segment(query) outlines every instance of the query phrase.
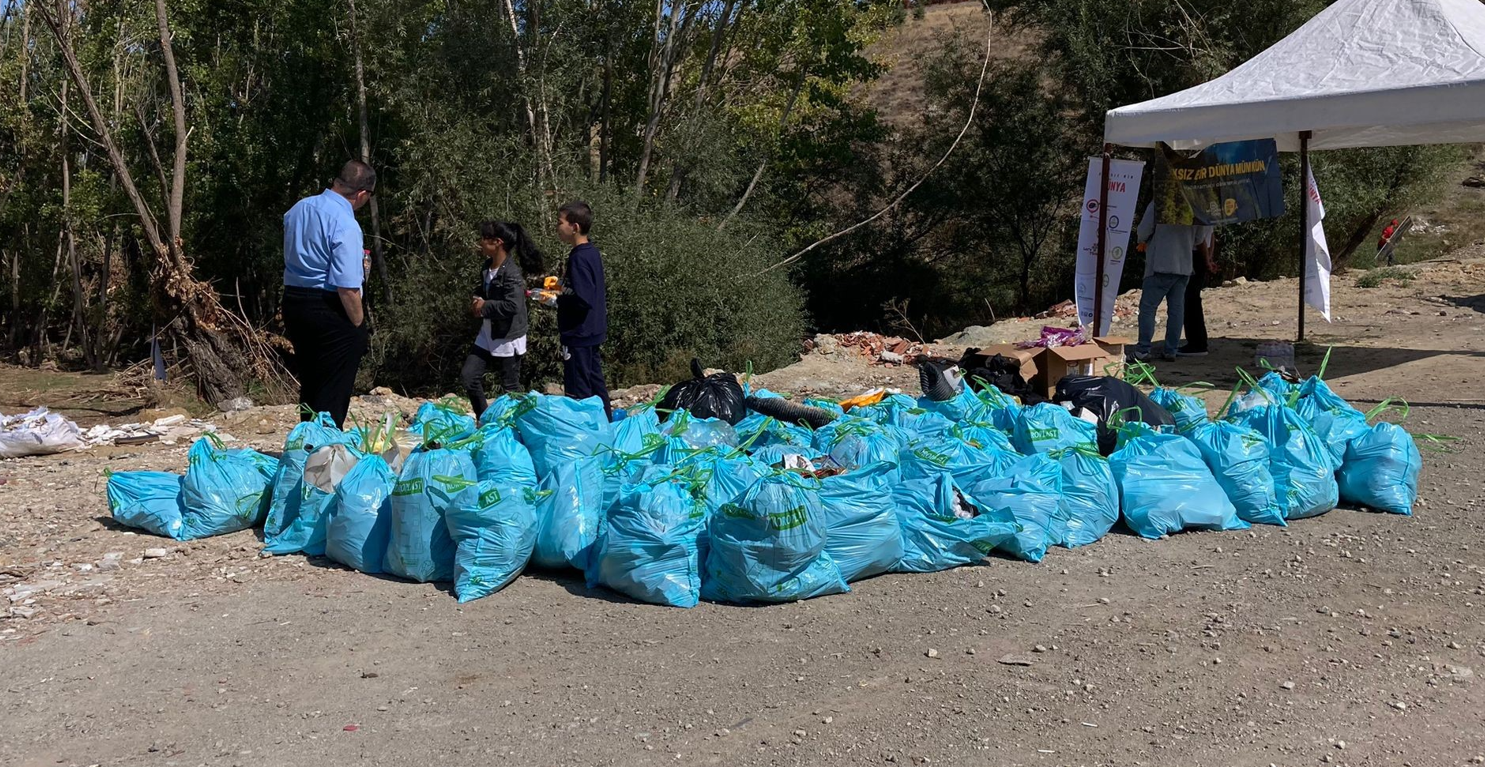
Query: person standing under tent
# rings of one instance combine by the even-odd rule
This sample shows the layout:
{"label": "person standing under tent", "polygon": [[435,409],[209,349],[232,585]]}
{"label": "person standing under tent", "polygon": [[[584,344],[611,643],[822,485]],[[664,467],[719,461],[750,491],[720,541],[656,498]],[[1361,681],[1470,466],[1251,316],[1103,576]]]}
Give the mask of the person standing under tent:
{"label": "person standing under tent", "polygon": [[1177,357],[1202,357],[1208,354],[1208,337],[1201,297],[1201,293],[1212,275],[1220,274],[1215,255],[1215,227],[1205,227],[1207,234],[1205,239],[1199,242],[1192,256],[1192,274],[1185,293],[1184,326],[1186,342],[1178,348]]}
{"label": "person standing under tent", "polygon": [[284,216],[284,290],[282,313],[287,338],[294,347],[294,371],[300,381],[300,400],[306,421],[319,412],[329,412],[338,428],[344,426],[359,364],[369,347],[369,331],[362,296],[365,268],[362,232],[354,213],[369,201],[376,188],[376,172],[363,161],[348,160],[327,190],[299,201]]}
{"label": "person standing under tent", "polygon": [[1145,210],[1138,225],[1138,241],[1145,254],[1145,267],[1139,311],[1139,336],[1137,346],[1130,356],[1137,361],[1148,361],[1151,356],[1157,313],[1162,302],[1167,304],[1167,325],[1163,359],[1175,360],[1183,328],[1186,291],[1192,272],[1192,258],[1197,242],[1204,241],[1210,226],[1157,224],[1157,204],[1153,200]]}

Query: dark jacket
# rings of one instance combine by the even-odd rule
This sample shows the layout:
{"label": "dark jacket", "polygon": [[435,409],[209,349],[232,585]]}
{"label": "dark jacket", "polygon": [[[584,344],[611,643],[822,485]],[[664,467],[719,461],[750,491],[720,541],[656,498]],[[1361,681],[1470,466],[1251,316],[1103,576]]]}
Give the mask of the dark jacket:
{"label": "dark jacket", "polygon": [[513,340],[526,335],[528,331],[528,315],[525,279],[519,265],[513,257],[509,255],[488,285],[484,278],[485,272],[492,267],[493,259],[487,261],[480,271],[479,279],[472,294],[485,300],[481,316],[491,322],[491,339],[496,342]]}
{"label": "dark jacket", "polygon": [[607,331],[606,284],[601,254],[595,245],[587,243],[575,247],[568,256],[563,282],[564,289],[557,302],[557,315],[559,335],[562,343],[570,347],[591,347],[605,343]]}

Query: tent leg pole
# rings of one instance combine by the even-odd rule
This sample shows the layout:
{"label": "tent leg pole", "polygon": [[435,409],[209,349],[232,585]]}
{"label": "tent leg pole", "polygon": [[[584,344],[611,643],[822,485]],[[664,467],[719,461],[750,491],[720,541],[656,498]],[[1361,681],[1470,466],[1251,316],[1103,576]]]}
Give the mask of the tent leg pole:
{"label": "tent leg pole", "polygon": [[1111,329],[1104,325],[1102,318],[1103,309],[1104,284],[1106,277],[1105,262],[1108,215],[1107,211],[1111,161],[1111,145],[1105,144],[1102,154],[1101,179],[1099,197],[1099,224],[1096,242],[1096,273],[1094,303],[1093,336],[1098,337],[1106,336]]}
{"label": "tent leg pole", "polygon": [[1305,313],[1310,230],[1308,197],[1309,193],[1308,184],[1310,165],[1308,150],[1309,141],[1312,135],[1310,131],[1301,131],[1299,135],[1300,143],[1300,158],[1301,166],[1299,183],[1301,188],[1300,210],[1301,232],[1300,244],[1301,266],[1299,274],[1298,319],[1296,343],[1303,343],[1305,339]]}

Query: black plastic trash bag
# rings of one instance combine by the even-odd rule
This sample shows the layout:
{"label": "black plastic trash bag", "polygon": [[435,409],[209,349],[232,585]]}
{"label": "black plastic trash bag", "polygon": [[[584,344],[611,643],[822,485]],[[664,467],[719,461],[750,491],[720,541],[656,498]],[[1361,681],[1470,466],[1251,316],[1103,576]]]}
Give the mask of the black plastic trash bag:
{"label": "black plastic trash bag", "polygon": [[970,348],[965,351],[958,364],[962,374],[971,387],[978,391],[987,384],[1020,400],[1023,405],[1034,405],[1046,401],[1045,397],[1039,394],[1021,374],[1021,361],[1001,355],[986,355],[977,348]]}
{"label": "black plastic trash bag", "polygon": [[735,375],[724,372],[706,376],[699,359],[692,359],[693,378],[676,384],[669,389],[658,405],[658,409],[663,412],[685,410],[697,418],[714,418],[722,420],[731,425],[735,425],[747,415],[744,392]]}
{"label": "black plastic trash bag", "polygon": [[1102,376],[1065,376],[1056,386],[1054,402],[1061,403],[1065,402],[1092,412],[1098,418],[1098,446],[1102,455],[1111,455],[1116,447],[1117,435],[1108,425],[1109,418],[1122,411],[1124,422],[1142,422],[1153,427],[1174,426],[1175,420],[1168,411],[1156,403],[1136,387],[1117,378]]}

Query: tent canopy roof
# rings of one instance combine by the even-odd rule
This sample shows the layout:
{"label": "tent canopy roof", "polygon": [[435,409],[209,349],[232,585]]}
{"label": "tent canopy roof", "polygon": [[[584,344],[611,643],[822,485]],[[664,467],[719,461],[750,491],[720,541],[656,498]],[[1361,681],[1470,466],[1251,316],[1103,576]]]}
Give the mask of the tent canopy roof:
{"label": "tent canopy roof", "polygon": [[1105,141],[1128,146],[1151,146],[1161,141],[1181,150],[1230,141],[1275,137],[1281,150],[1297,151],[1300,131],[1312,131],[1311,149],[1485,142],[1485,5],[1479,0],[1339,0],[1283,40],[1223,76],[1188,90],[1107,112]]}

